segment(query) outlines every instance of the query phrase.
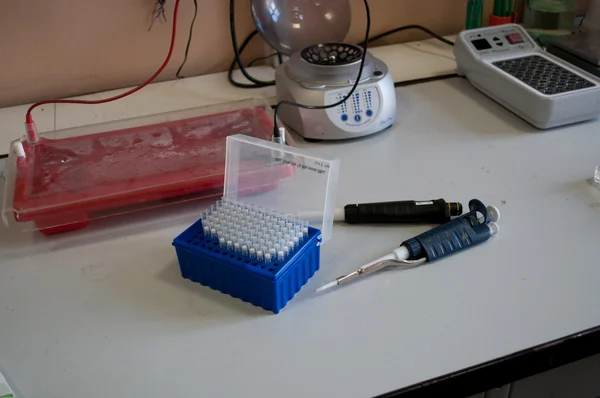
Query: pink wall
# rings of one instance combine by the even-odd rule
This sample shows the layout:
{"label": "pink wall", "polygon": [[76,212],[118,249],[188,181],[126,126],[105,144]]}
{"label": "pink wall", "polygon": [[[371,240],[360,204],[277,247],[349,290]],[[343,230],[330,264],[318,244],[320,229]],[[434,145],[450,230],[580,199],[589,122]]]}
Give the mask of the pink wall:
{"label": "pink wall", "polygon": [[[0,107],[29,102],[45,98],[62,97],[129,86],[142,82],[154,72],[164,59],[169,43],[174,0],[167,0],[168,24],[156,23],[152,30],[148,31],[155,0],[16,0],[3,2],[0,12]],[[410,23],[422,24],[442,34],[456,33],[464,26],[465,0],[370,0],[373,20],[373,33]],[[225,70],[232,57],[228,23],[228,0],[198,0],[199,10],[189,61],[184,70],[185,75],[196,75]],[[159,79],[173,79],[183,55],[193,8],[193,0],[182,0],[177,47],[171,64]],[[365,24],[362,0],[351,0],[353,5],[353,25],[349,40],[357,40],[362,37]],[[238,35],[243,38],[253,28],[249,11],[249,1],[238,0]],[[425,37],[418,32],[408,32],[386,40],[395,42]],[[247,59],[266,54],[267,50],[258,39],[248,55]]]}

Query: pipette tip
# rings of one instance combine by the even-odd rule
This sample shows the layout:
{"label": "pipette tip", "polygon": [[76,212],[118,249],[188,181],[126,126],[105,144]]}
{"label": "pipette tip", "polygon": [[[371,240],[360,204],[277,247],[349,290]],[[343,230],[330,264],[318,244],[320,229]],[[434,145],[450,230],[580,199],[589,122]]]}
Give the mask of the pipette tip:
{"label": "pipette tip", "polygon": [[315,292],[318,293],[329,289],[338,285],[338,281],[336,280],[331,282],[330,282],[316,289]]}

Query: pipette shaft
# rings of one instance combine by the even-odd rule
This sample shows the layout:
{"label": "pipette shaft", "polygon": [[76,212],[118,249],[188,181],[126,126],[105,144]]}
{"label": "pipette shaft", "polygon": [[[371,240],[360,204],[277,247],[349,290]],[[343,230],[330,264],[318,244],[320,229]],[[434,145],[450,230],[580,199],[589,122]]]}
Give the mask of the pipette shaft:
{"label": "pipette shaft", "polygon": [[342,276],[331,282],[317,289],[316,292],[322,291],[338,285],[351,282],[359,277],[371,274],[386,266],[386,262],[393,261],[406,261],[410,255],[405,246],[401,246],[391,253],[381,257],[371,262],[364,265],[352,273]]}

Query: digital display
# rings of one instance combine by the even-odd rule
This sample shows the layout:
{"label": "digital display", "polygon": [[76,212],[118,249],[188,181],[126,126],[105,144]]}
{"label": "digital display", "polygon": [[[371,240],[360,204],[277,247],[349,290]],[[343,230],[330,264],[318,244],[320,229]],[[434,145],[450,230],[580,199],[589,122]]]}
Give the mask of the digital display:
{"label": "digital display", "polygon": [[489,43],[487,39],[481,38],[483,39],[477,39],[472,41],[473,46],[479,51],[487,50],[492,48],[491,44]]}

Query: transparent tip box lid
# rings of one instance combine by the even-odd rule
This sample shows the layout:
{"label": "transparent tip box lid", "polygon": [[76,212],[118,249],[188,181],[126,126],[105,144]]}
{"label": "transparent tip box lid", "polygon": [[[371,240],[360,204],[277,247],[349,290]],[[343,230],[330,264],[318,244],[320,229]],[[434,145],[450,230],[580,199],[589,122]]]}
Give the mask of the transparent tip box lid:
{"label": "transparent tip box lid", "polygon": [[324,241],[328,240],[332,234],[335,203],[339,176],[340,160],[335,158],[324,158],[315,156],[308,150],[291,147],[243,135],[227,136],[227,148],[223,199],[241,202],[268,209],[283,214],[291,214],[308,220],[311,226],[320,230]]}

